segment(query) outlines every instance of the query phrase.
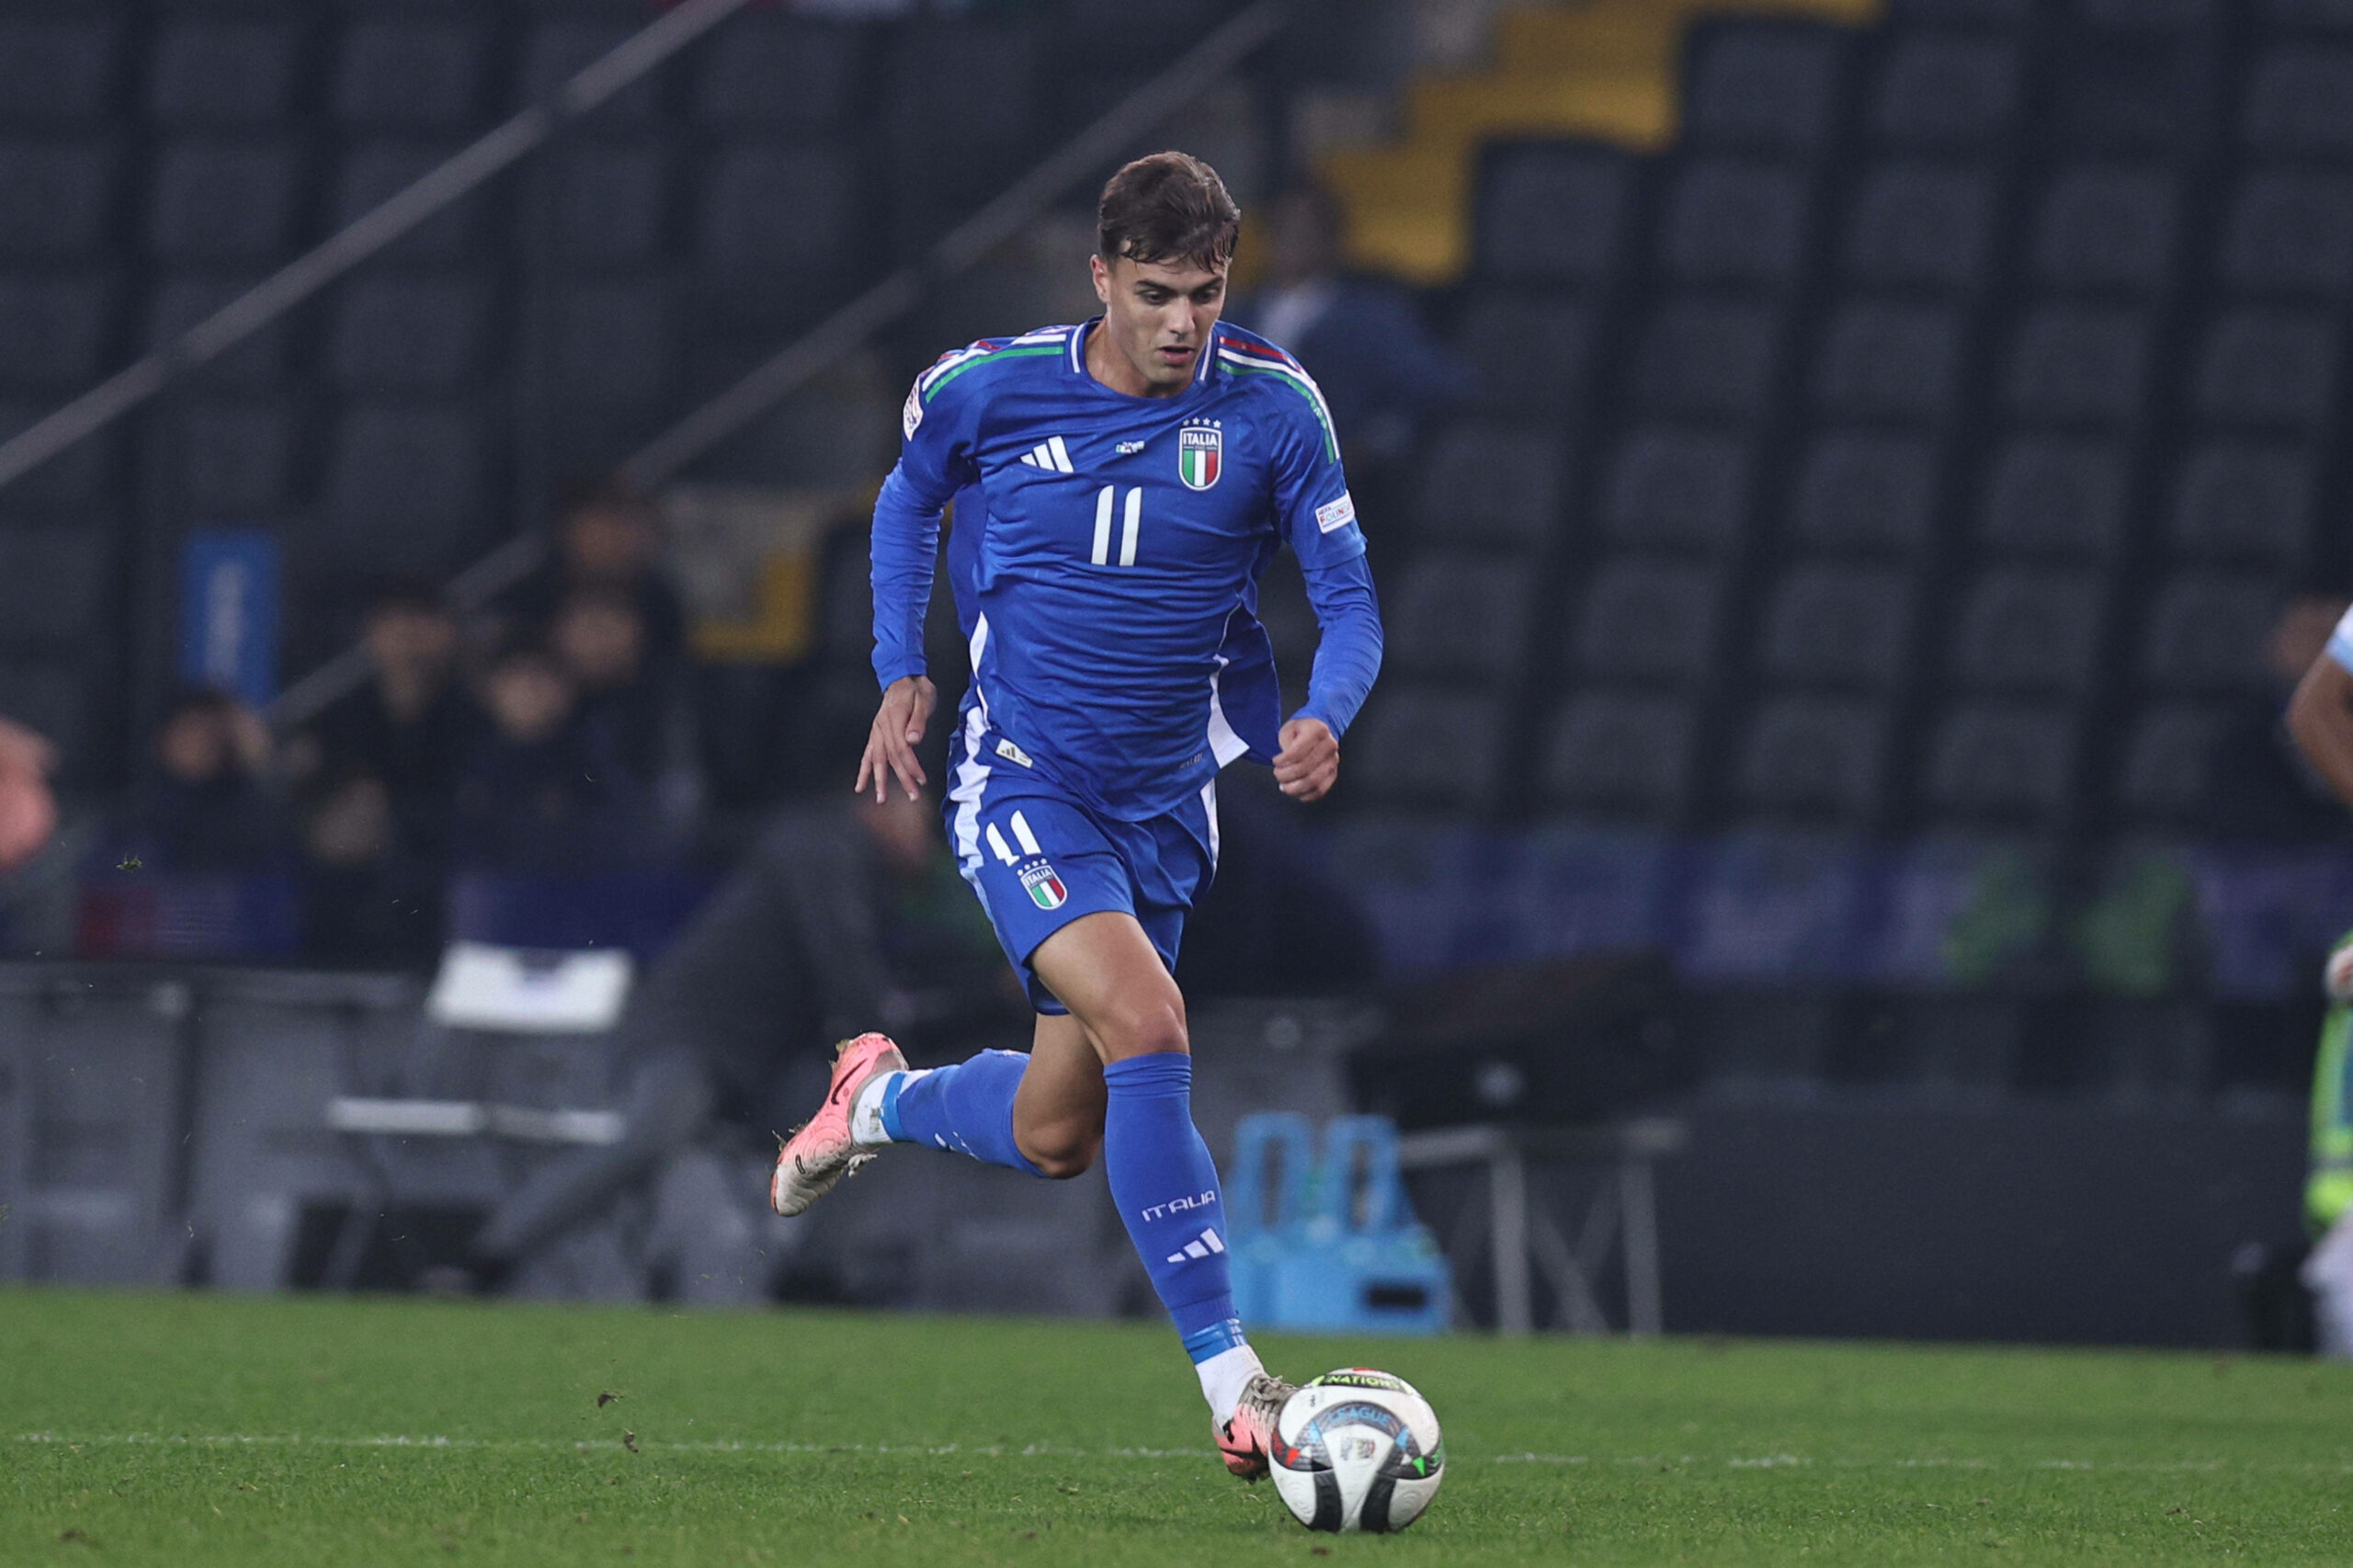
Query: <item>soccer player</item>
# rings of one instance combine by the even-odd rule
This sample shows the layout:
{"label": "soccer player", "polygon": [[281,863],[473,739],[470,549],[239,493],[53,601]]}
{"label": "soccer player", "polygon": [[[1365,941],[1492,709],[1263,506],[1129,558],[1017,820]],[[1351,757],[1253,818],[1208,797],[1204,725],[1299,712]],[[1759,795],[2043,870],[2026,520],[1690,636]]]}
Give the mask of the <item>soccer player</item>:
{"label": "soccer player", "polygon": [[[1104,313],[1086,323],[980,342],[944,357],[919,378],[904,408],[904,451],[876,502],[872,538],[876,674],[884,689],[854,787],[914,791],[926,781],[915,754],[936,704],[921,640],[943,506],[956,502],[949,567],[972,665],[945,805],[953,847],[1038,1015],[1030,1052],[988,1051],[956,1066],[913,1073],[889,1039],[868,1033],[841,1046],[825,1105],[780,1151],[770,1194],[779,1213],[798,1214],[888,1142],[915,1142],[1050,1178],[1077,1176],[1101,1156],[1120,1214],[1196,1369],[1225,1464],[1246,1480],[1265,1475],[1275,1420],[1292,1388],[1267,1373],[1234,1317],[1218,1174],[1191,1118],[1186,1006],[1172,978],[1185,915],[1216,867],[1218,769],[1245,755],[1268,763],[1286,795],[1313,801],[1336,782],[1341,737],[1378,673],[1381,639],[1377,605],[1329,415],[1314,384],[1290,355],[1219,320],[1241,215],[1213,169],[1184,153],[1162,153],[1126,165],[1104,187],[1091,277]],[[1297,552],[1322,632],[1305,707],[1282,722],[1269,642],[1256,619],[1257,576],[1282,544]]]}

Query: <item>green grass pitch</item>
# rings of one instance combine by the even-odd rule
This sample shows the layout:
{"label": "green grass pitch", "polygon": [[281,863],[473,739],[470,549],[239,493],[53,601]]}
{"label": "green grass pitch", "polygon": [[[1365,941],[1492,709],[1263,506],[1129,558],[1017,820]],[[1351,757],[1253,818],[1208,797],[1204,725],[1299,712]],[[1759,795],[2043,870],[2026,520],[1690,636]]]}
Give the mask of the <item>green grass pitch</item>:
{"label": "green grass pitch", "polygon": [[0,1563],[341,1564],[436,1563],[1216,1565],[1347,1560],[1408,1564],[2353,1562],[2353,1369],[2263,1358],[1745,1342],[1263,1340],[1271,1363],[1292,1376],[1367,1361],[1417,1381],[1446,1422],[1450,1476],[1430,1515],[1399,1538],[1313,1537],[1292,1524],[1268,1489],[1233,1483],[1211,1457],[1199,1399],[1170,1335],[1152,1326],[782,1312],[743,1314],[465,1303],[0,1291]]}

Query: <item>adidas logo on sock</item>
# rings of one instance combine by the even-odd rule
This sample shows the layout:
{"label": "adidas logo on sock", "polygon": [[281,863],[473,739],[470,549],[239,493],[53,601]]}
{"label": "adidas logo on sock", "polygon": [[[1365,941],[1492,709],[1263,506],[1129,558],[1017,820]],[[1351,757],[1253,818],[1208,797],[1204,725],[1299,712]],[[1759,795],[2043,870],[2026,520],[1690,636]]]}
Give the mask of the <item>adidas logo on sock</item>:
{"label": "adidas logo on sock", "polygon": [[1074,473],[1074,470],[1063,437],[1056,435],[1020,458],[1021,463],[1027,466],[1066,474]]}
{"label": "adidas logo on sock", "polygon": [[1214,1229],[1205,1229],[1197,1239],[1188,1243],[1181,1251],[1169,1255],[1166,1261],[1170,1263],[1179,1263],[1188,1258],[1200,1259],[1214,1254],[1222,1254],[1226,1249]]}

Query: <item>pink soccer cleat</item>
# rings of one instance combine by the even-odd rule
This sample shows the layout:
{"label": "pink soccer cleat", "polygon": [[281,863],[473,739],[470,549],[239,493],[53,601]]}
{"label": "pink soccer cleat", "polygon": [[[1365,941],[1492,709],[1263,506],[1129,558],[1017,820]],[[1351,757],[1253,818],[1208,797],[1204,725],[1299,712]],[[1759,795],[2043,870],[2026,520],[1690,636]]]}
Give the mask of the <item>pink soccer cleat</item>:
{"label": "pink soccer cleat", "polygon": [[877,1073],[905,1071],[908,1064],[894,1042],[882,1034],[870,1032],[838,1043],[827,1097],[818,1112],[781,1146],[771,1181],[771,1206],[779,1216],[800,1215],[838,1183],[874,1158],[874,1150],[860,1147],[852,1137],[850,1113],[858,1090]]}
{"label": "pink soccer cleat", "polygon": [[1281,1411],[1297,1388],[1263,1371],[1249,1380],[1233,1417],[1214,1430],[1216,1446],[1228,1470],[1241,1480],[1255,1482],[1269,1474],[1269,1454],[1280,1441],[1278,1424]]}

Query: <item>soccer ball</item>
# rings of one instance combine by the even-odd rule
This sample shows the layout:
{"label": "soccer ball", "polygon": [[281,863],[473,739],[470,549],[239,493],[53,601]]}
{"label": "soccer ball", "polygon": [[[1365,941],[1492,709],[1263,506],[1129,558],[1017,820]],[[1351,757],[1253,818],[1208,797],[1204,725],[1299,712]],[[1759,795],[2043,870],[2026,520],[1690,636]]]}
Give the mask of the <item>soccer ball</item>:
{"label": "soccer ball", "polygon": [[1403,1380],[1376,1369],[1351,1368],[1331,1371],[1306,1383],[1285,1403],[1269,1460],[1276,1490],[1295,1517],[1309,1529],[1341,1533],[1396,1531],[1415,1521],[1435,1497],[1443,1478],[1444,1450],[1438,1419],[1424,1396]]}

